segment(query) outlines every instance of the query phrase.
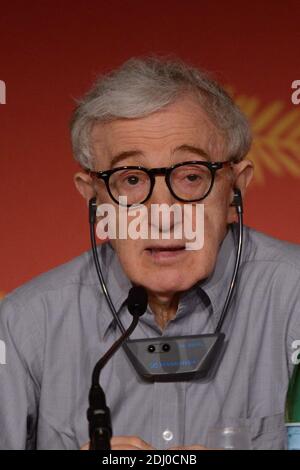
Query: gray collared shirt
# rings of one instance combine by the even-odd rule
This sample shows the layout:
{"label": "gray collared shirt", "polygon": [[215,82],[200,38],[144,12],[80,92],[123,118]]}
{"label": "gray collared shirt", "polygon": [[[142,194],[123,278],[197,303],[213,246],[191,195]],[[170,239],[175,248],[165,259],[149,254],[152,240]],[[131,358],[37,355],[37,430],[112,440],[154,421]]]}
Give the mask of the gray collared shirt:
{"label": "gray collared shirt", "polygon": [[[238,283],[230,310],[223,329],[229,342],[214,380],[208,382],[192,381],[169,383],[146,383],[136,373],[122,348],[112,359],[100,375],[111,411],[114,435],[137,435],[160,450],[178,445],[207,444],[208,429],[220,424],[249,425],[253,448],[277,449],[284,447],[285,435],[283,414],[287,387],[292,368],[292,342],[300,338],[300,247],[277,240],[245,227],[243,251]],[[0,364],[0,449],[78,449],[89,440],[86,414],[92,370],[98,359],[118,337],[120,333],[114,322],[98,283],[90,251],[69,262],[30,281],[7,296],[0,304],[0,339],[6,344],[6,364]],[[233,233],[229,230],[220,248],[215,269],[211,276],[182,295],[176,315],[163,332],[165,336],[187,335],[213,332],[221,312],[230,282],[235,258],[236,246]],[[99,252],[108,287],[116,309],[126,327],[132,319],[124,304],[130,285],[111,246],[106,243]],[[131,338],[153,337],[163,335],[154,320],[153,313],[148,308]]]}

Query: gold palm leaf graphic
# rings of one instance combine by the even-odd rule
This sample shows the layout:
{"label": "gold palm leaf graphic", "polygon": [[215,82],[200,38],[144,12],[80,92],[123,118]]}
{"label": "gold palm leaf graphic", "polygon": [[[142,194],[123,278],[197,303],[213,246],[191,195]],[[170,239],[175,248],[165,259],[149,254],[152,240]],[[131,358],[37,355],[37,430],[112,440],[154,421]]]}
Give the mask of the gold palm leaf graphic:
{"label": "gold palm leaf graphic", "polygon": [[253,144],[248,156],[253,162],[255,166],[254,180],[260,184],[264,184],[266,172],[269,172],[278,177],[286,175],[290,175],[296,178],[300,178],[300,108],[294,106],[294,109],[288,110],[285,109],[285,103],[281,101],[275,101],[263,107],[258,98],[241,95],[233,96],[235,101],[248,118],[251,124],[253,133]]}

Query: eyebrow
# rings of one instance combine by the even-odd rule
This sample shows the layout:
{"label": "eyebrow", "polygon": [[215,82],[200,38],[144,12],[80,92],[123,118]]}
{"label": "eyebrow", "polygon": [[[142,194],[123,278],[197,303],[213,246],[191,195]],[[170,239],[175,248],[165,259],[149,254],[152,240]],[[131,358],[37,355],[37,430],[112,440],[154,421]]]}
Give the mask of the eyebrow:
{"label": "eyebrow", "polygon": [[210,155],[203,149],[199,147],[194,146],[192,145],[184,144],[180,146],[175,148],[173,153],[177,151],[184,151],[195,154],[197,155],[205,158],[208,159],[210,158]]}
{"label": "eyebrow", "polygon": [[[175,152],[179,151],[192,153],[198,156],[200,156],[206,159],[210,158],[209,154],[203,149],[199,147],[194,146],[192,145],[184,144],[175,148],[172,153],[174,154]],[[141,157],[139,156],[144,156],[144,153],[140,150],[129,150],[127,151],[123,151],[113,156],[112,160],[111,161],[111,167],[112,167],[117,163],[127,158],[136,156]]]}
{"label": "eyebrow", "polygon": [[112,159],[110,164],[112,168],[116,163],[118,163],[127,158],[135,156],[142,156],[144,155],[142,151],[138,150],[130,150],[126,151],[123,151],[115,155]]}

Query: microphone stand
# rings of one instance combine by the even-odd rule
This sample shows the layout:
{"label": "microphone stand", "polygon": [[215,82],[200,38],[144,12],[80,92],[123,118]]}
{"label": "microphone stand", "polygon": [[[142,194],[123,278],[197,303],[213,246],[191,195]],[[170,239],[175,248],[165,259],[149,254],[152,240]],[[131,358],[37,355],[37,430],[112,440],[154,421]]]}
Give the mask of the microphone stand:
{"label": "microphone stand", "polygon": [[89,450],[110,450],[110,440],[112,436],[112,428],[110,410],[106,403],[105,394],[99,382],[100,377],[100,373],[109,360],[131,334],[136,327],[139,319],[139,314],[135,314],[129,327],[97,363],[93,370],[92,379],[92,383],[89,394],[89,407],[87,412],[87,416],[89,423],[89,429],[90,445]]}
{"label": "microphone stand", "polygon": [[89,424],[89,429],[90,445],[89,450],[110,450],[110,440],[112,436],[112,428],[110,412],[109,408],[106,404],[105,394],[99,382],[101,371],[115,353],[132,333],[136,327],[140,316],[143,315],[147,308],[148,299],[146,290],[140,286],[135,286],[130,289],[127,301],[127,307],[133,318],[129,328],[122,333],[121,337],[117,340],[97,363],[94,368],[92,376],[92,382],[89,394],[89,407],[87,411],[87,416]]}

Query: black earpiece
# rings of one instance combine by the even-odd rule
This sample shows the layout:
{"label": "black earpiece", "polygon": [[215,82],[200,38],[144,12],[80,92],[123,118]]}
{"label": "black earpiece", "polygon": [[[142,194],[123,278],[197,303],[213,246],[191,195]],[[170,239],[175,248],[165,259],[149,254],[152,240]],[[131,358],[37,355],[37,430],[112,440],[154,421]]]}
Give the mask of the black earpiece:
{"label": "black earpiece", "polygon": [[96,197],[92,197],[89,201],[89,223],[91,224],[95,224],[96,218],[97,205],[96,201]]}
{"label": "black earpiece", "polygon": [[243,204],[241,192],[239,188],[234,188],[234,195],[233,200],[231,205],[236,207],[237,212],[239,213],[243,213]]}

